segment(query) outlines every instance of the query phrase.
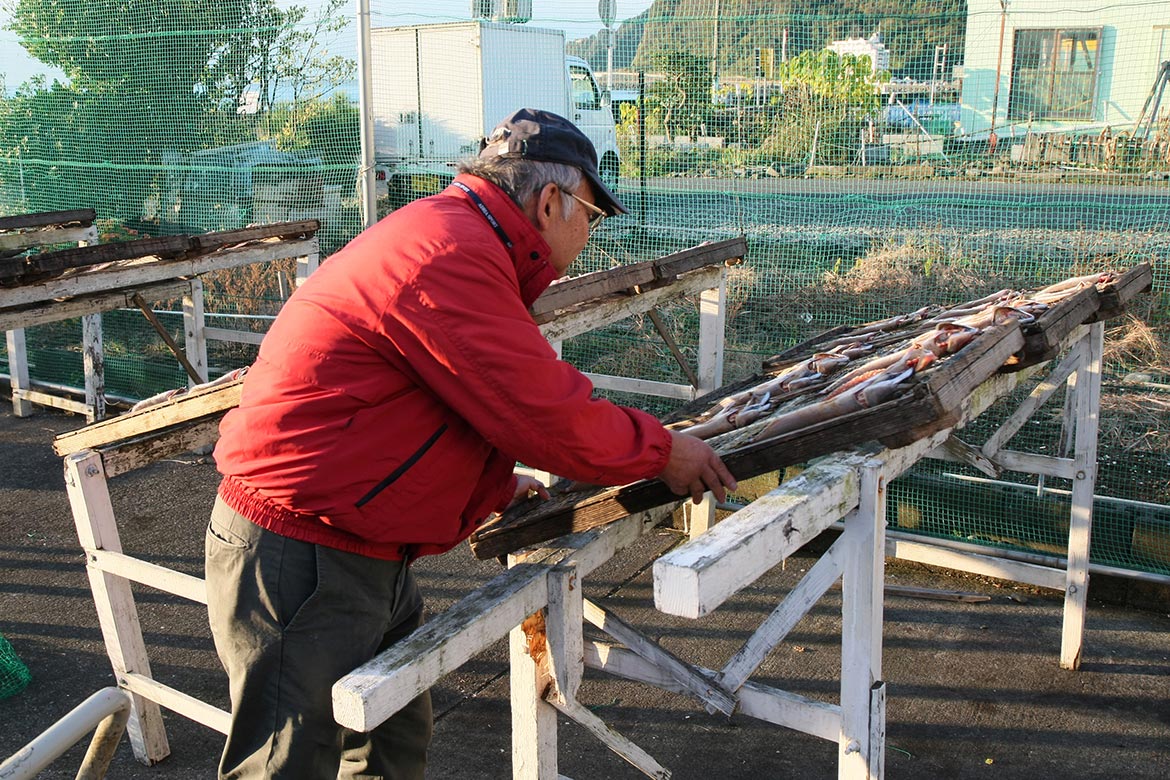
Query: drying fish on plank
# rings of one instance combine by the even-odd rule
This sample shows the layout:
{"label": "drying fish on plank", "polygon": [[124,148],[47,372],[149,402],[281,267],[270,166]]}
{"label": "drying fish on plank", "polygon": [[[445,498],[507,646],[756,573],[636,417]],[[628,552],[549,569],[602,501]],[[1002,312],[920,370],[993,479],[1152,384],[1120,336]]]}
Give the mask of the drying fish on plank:
{"label": "drying fish on plank", "polygon": [[[777,373],[752,387],[725,397],[691,421],[671,425],[705,440],[748,426],[759,420],[774,417],[757,438],[774,435],[857,410],[871,408],[897,395],[910,379],[944,355],[953,354],[986,329],[1011,319],[1023,327],[1033,326],[1046,316],[1050,321],[1063,301],[1067,303],[1063,320],[1074,324],[1056,328],[1047,336],[1033,335],[1012,363],[1019,366],[1047,358],[1052,343],[1058,343],[1090,314],[1083,307],[1094,305],[1097,286],[1115,282],[1121,276],[1112,270],[1066,280],[1030,293],[1007,288],[949,308],[930,306],[867,324],[808,344],[819,351],[798,361],[771,358],[763,364]],[[813,396],[819,399],[806,405],[804,396]],[[829,379],[843,369],[843,377]]]}

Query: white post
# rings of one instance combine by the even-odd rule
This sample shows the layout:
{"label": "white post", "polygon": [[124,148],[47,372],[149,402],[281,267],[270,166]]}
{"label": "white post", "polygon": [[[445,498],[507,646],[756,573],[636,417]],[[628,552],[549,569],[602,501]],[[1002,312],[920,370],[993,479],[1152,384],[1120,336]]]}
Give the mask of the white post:
{"label": "white post", "polygon": [[[883,712],[873,701],[875,687],[880,685],[882,670],[881,648],[883,612],[885,547],[886,488],[881,462],[869,460],[862,465],[858,512],[847,520],[844,535],[850,538],[842,579],[842,619],[841,723],[838,775],[841,780],[880,780],[880,775],[871,774],[875,767],[871,757],[884,751],[884,746],[871,744],[874,734],[885,733],[871,722],[873,712]],[[879,761],[875,768],[880,772],[882,767]]]}
{"label": "white post", "polygon": [[1074,473],[1071,501],[1069,543],[1066,576],[1066,586],[1060,666],[1066,669],[1079,668],[1085,622],[1089,576],[1088,571],[1094,490],[1097,470],[1097,449],[1104,325],[1099,322],[1092,325],[1086,338],[1088,345],[1087,353],[1070,381],[1076,385],[1076,421],[1074,447]]}
{"label": "white post", "polygon": [[359,185],[364,223],[367,228],[377,222],[377,201],[374,162],[375,151],[372,112],[371,55],[371,31],[370,0],[357,0],[357,26],[358,30],[357,69],[359,87],[360,149]]}
{"label": "white post", "polygon": [[319,266],[319,253],[312,254],[296,258],[296,286],[299,288],[305,281]]}
{"label": "white post", "polygon": [[[93,565],[87,565],[87,571],[99,621],[113,670],[120,688],[126,675],[132,673],[148,678],[152,677],[146,648],[129,580],[103,571]],[[114,512],[100,455],[90,450],[69,456],[65,460],[65,482],[79,541],[89,559],[92,551],[122,552]],[[135,756],[145,764],[154,764],[170,754],[159,704],[132,693],[132,709],[128,731]]]}
{"label": "white post", "polygon": [[[194,367],[202,382],[208,382],[208,362],[206,336],[205,330],[203,284],[200,279],[192,279],[188,292],[184,294],[182,303],[183,311],[185,342],[185,352],[188,362]],[[188,378],[188,387],[196,385],[195,379]]]}
{"label": "white post", "polygon": [[82,316],[83,368],[84,372],[86,416],[89,423],[105,419],[106,411],[104,372],[104,359],[102,335],[102,318],[100,313]]}
{"label": "white post", "polygon": [[12,392],[13,414],[18,417],[30,416],[33,412],[33,404],[23,394],[31,389],[27,359],[25,333],[23,329],[9,330],[6,335],[6,340],[9,370]]}
{"label": "white post", "polygon": [[[509,634],[511,722],[512,728],[512,760],[514,780],[557,780],[557,710],[542,697],[551,682],[546,665],[538,664],[530,654],[529,637],[522,626],[515,626]],[[509,555],[508,559],[510,567],[521,561],[521,557]],[[541,635],[538,651],[547,651],[546,639]],[[535,614],[541,617],[543,628],[543,609]],[[529,624],[537,622],[530,618]]]}
{"label": "white post", "polygon": [[583,586],[575,566],[571,561],[554,569],[549,574],[549,598],[547,610],[546,628],[551,665],[556,685],[557,698],[563,703],[575,700],[582,677],[584,662],[583,629],[584,611]]}
{"label": "white post", "polygon": [[[698,386],[696,392],[700,395],[717,390],[723,383],[724,342],[726,319],[726,271],[721,273],[717,287],[704,291],[699,295]],[[683,509],[687,532],[692,539],[706,531],[715,523],[716,503],[712,494],[708,492],[699,504],[684,503]]]}

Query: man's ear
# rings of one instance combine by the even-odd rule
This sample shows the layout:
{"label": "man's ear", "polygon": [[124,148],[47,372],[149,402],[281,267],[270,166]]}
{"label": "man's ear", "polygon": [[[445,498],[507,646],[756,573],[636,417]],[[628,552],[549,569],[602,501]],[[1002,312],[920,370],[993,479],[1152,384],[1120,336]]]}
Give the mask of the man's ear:
{"label": "man's ear", "polygon": [[544,185],[534,198],[535,208],[534,223],[538,230],[543,232],[553,224],[553,218],[560,214],[560,189],[556,184],[551,182]]}

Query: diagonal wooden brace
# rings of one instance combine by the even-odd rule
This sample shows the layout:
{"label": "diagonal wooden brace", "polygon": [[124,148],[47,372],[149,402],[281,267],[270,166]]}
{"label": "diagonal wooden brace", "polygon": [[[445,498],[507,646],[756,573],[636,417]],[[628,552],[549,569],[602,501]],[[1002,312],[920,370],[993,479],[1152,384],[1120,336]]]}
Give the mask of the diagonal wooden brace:
{"label": "diagonal wooden brace", "polygon": [[667,780],[672,776],[670,771],[659,764],[656,760],[637,745],[610,727],[594,714],[574,699],[559,700],[555,695],[546,694],[546,701],[563,714],[586,729],[608,747],[646,775],[657,780]]}
{"label": "diagonal wooden brace", "polygon": [[688,692],[701,700],[707,705],[728,716],[734,713],[736,698],[712,679],[699,672],[692,666],[642,635],[638,631],[598,605],[588,600],[584,600],[583,609],[584,619],[624,644],[635,653],[663,669]]}

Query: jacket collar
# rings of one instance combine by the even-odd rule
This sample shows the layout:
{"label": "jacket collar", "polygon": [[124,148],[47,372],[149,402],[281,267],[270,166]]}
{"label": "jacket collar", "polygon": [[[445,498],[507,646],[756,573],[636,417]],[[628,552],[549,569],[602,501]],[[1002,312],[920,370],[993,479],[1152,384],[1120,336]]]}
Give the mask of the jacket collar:
{"label": "jacket collar", "polygon": [[[442,194],[465,199],[495,231],[498,239],[509,254],[515,267],[523,304],[528,308],[558,275],[547,259],[552,250],[521,209],[496,185],[474,175],[462,174]],[[504,242],[504,236],[512,243],[509,248]],[[492,226],[488,215],[498,223]]]}

